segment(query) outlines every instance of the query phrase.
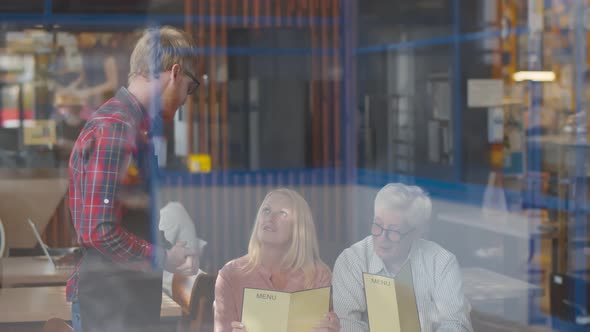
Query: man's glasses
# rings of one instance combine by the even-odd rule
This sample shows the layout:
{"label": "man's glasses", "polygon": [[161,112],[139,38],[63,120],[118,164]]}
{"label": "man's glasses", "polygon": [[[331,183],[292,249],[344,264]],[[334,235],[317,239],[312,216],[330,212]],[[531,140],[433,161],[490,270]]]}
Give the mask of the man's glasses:
{"label": "man's glasses", "polygon": [[182,70],[183,74],[184,74],[188,77],[193,81],[189,86],[187,93],[188,95],[192,95],[198,88],[200,86],[200,82],[192,73],[188,71],[183,68]]}
{"label": "man's glasses", "polygon": [[413,231],[414,231],[414,228],[411,229],[405,232],[401,232],[397,230],[391,229],[387,229],[380,225],[376,223],[372,223],[371,228],[371,234],[376,237],[380,236],[384,231],[386,236],[390,241],[396,242],[400,241],[404,237]]}

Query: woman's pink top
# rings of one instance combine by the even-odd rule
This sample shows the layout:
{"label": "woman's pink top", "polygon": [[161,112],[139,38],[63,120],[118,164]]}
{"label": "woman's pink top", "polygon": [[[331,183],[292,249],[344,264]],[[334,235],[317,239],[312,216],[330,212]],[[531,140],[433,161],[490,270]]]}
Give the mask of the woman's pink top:
{"label": "woman's pink top", "polygon": [[[272,286],[270,270],[260,266],[247,273],[243,269],[248,260],[248,256],[243,256],[228,263],[220,270],[216,280],[214,312],[215,316],[215,332],[232,332],[231,322],[236,321],[241,321],[243,293],[244,288],[255,288],[273,290],[278,290]],[[331,271],[324,266],[319,269],[312,287],[305,287],[303,272],[290,273],[285,289],[279,291],[291,292],[304,290],[308,288],[316,288],[327,287],[331,285]]]}

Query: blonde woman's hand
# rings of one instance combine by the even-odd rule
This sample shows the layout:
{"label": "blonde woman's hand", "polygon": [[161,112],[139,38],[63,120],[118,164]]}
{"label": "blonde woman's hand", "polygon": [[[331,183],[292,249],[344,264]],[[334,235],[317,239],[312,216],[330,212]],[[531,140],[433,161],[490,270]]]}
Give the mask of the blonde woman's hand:
{"label": "blonde woman's hand", "polygon": [[247,332],[247,331],[244,325],[240,322],[237,322],[235,321],[231,323],[232,331],[233,332]]}
{"label": "blonde woman's hand", "polygon": [[324,315],[324,319],[318,322],[316,326],[312,329],[312,332],[339,332],[340,330],[340,322],[338,316],[333,312],[331,312]]}

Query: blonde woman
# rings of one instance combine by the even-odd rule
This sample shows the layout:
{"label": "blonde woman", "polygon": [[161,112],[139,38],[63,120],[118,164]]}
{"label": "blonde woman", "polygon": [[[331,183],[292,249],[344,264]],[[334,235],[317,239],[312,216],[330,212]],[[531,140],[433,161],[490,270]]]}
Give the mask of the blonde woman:
{"label": "blonde woman", "polygon": [[[215,332],[240,332],[247,331],[248,327],[240,323],[244,288],[256,288],[291,292],[329,286],[331,282],[331,271],[320,259],[315,227],[310,209],[306,201],[295,191],[287,189],[276,189],[267,194],[258,211],[254,228],[250,240],[247,254],[226,264],[220,271],[217,278],[215,290]],[[327,313],[324,319],[320,321],[312,331],[319,332],[340,331],[339,318],[333,313]]]}

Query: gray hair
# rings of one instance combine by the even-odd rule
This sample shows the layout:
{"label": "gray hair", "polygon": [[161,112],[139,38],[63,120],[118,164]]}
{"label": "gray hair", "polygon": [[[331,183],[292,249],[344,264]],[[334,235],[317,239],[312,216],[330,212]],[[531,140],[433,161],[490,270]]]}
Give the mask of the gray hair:
{"label": "gray hair", "polygon": [[425,223],[430,219],[432,210],[432,203],[427,193],[419,187],[415,186],[408,186],[401,183],[391,183],[386,185],[377,193],[374,204],[375,210],[380,209],[384,209],[393,210],[402,214],[410,226],[415,227],[425,226]]}

